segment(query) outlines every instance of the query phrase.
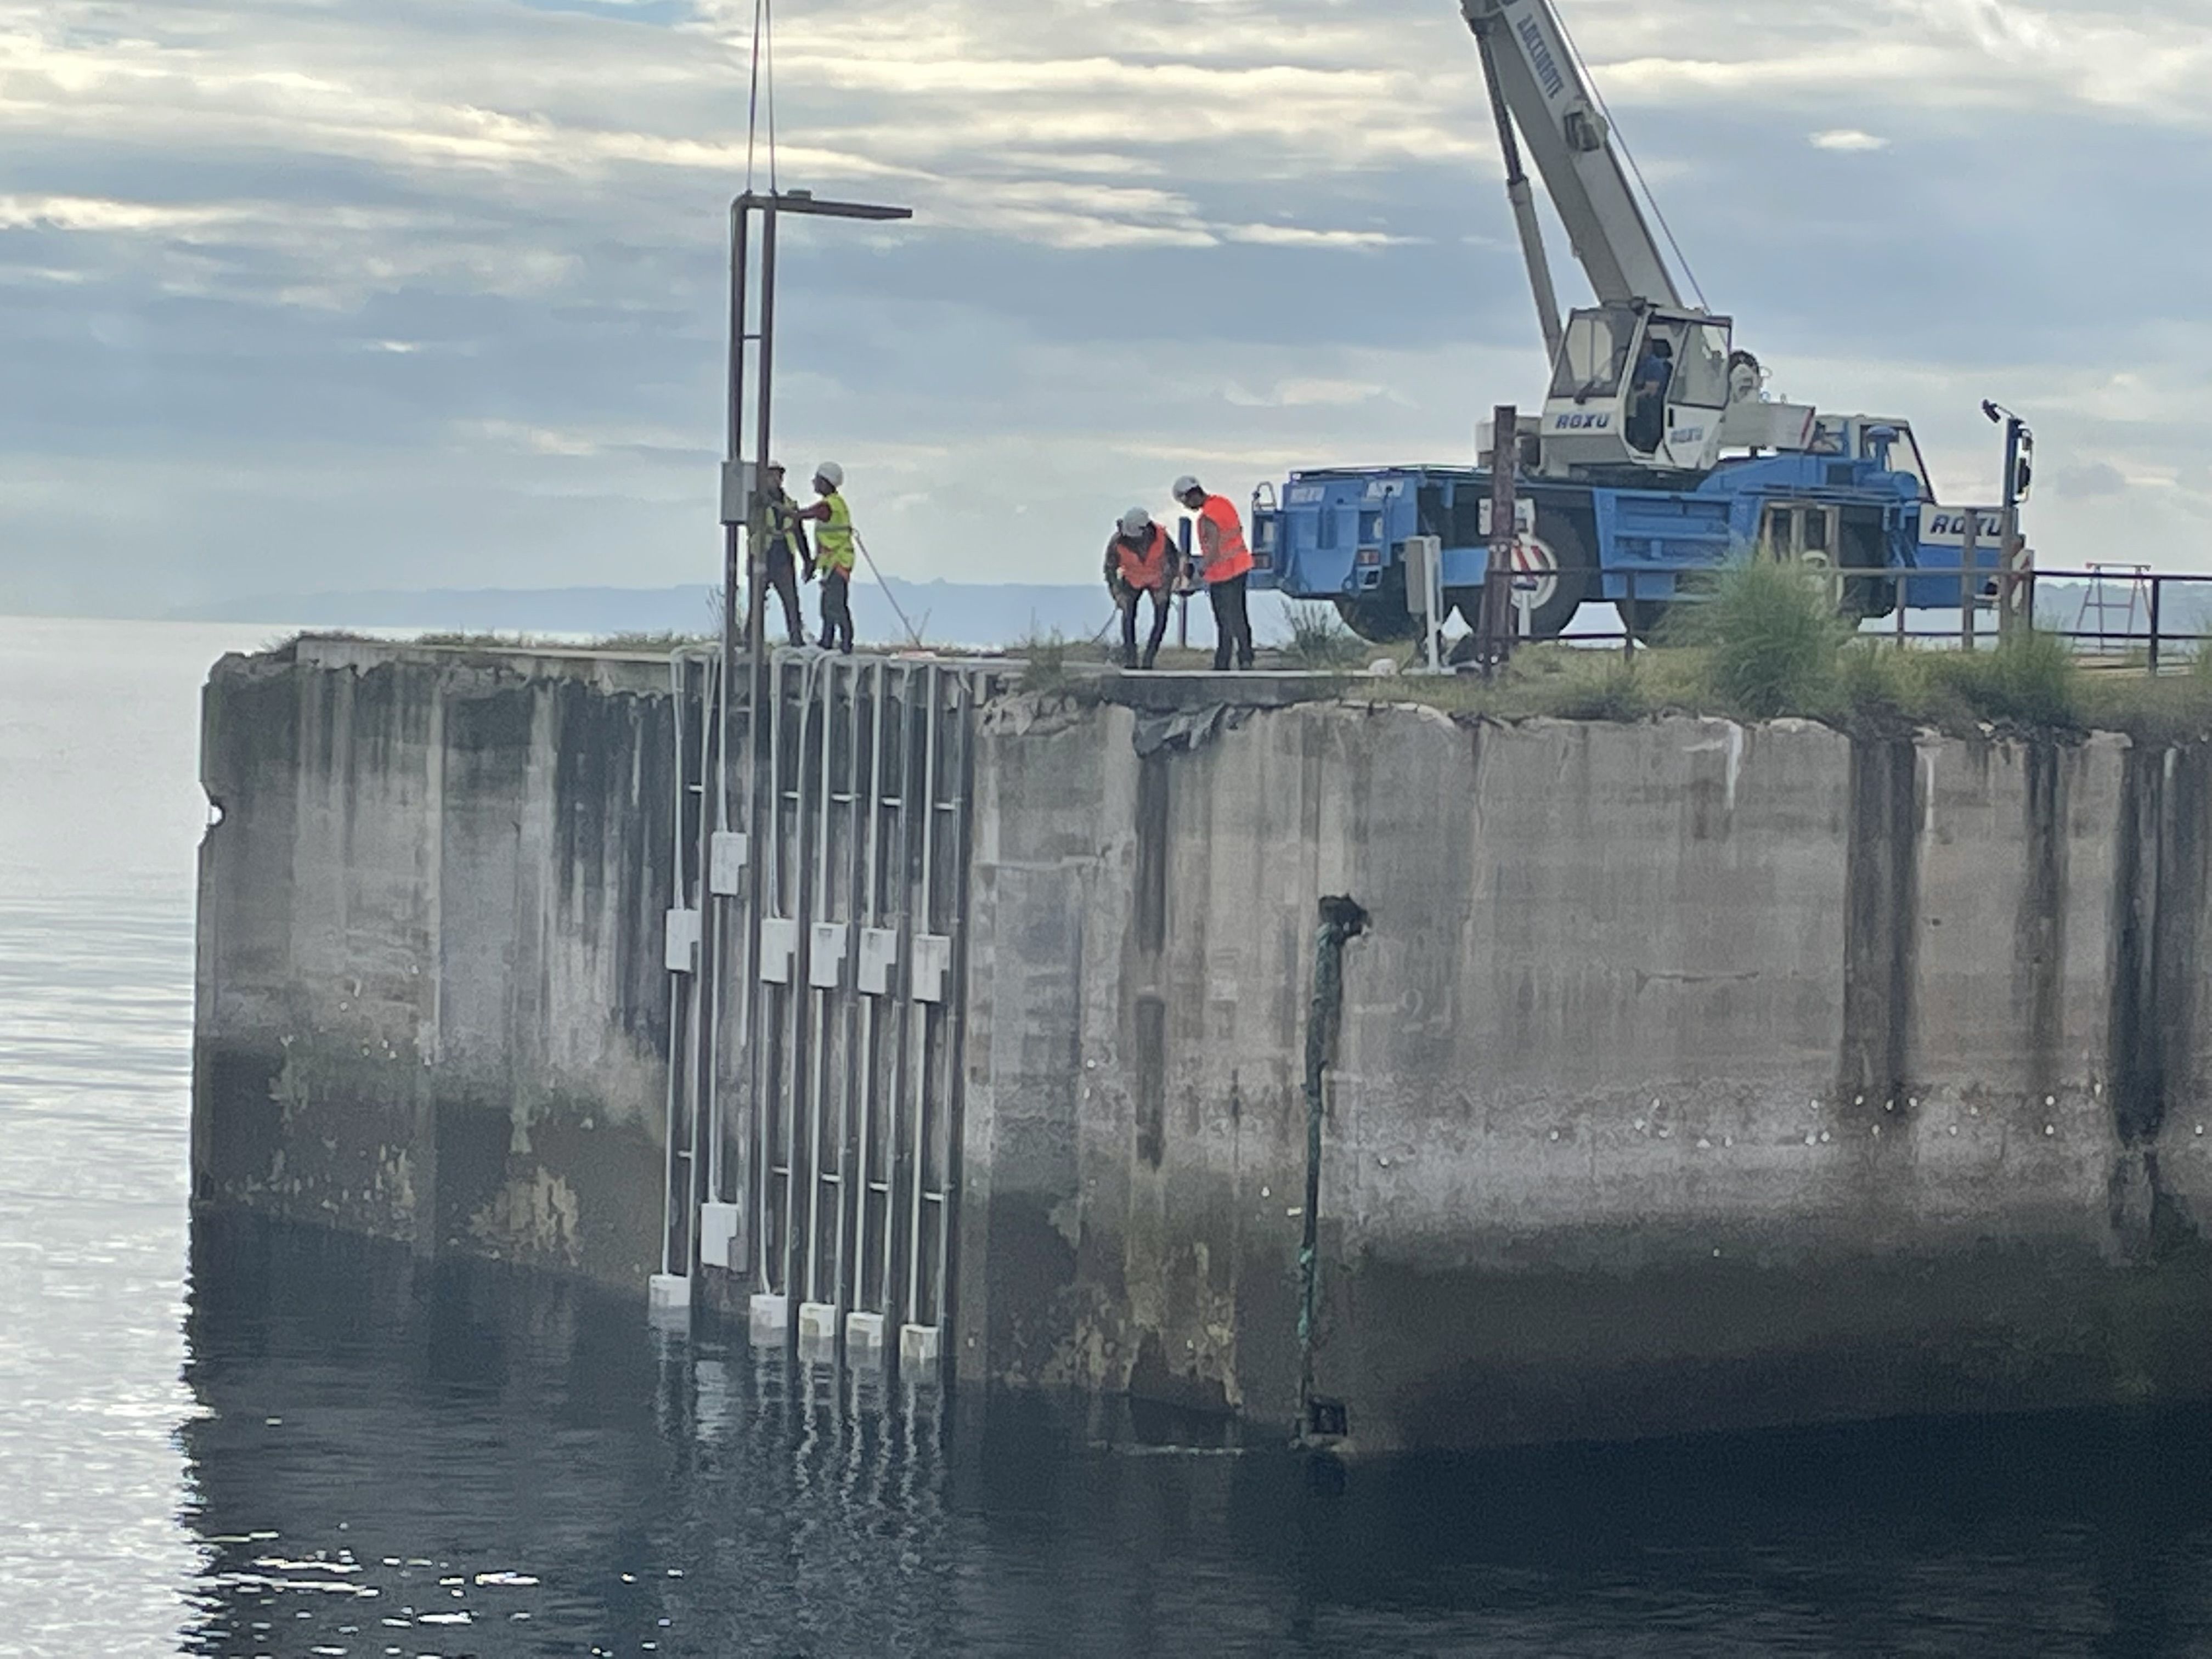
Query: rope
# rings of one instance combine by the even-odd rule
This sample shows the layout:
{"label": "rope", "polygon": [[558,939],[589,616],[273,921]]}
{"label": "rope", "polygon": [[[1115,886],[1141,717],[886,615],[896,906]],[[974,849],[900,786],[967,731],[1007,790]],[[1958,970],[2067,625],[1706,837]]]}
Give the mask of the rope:
{"label": "rope", "polygon": [[773,0],[760,0],[765,24],[763,38],[766,61],[768,102],[768,155],[770,190],[772,194],[780,192],[777,169],[777,134],[773,50]]}
{"label": "rope", "polygon": [[764,22],[764,0],[756,0],[748,112],[748,129],[746,158],[746,192],[750,195],[755,181],[755,145],[758,125],[760,79]]}
{"label": "rope", "polygon": [[856,546],[866,561],[872,574],[908,635],[910,645],[920,648],[924,643],[921,634],[900,606],[869,551],[864,540],[856,530],[854,538]]}
{"label": "rope", "polygon": [[778,191],[777,144],[774,83],[772,0],[756,0],[748,106],[748,127],[746,156],[746,193],[751,193],[756,178],[756,150],[761,123],[763,80],[765,70],[767,97],[767,160],[771,195]]}

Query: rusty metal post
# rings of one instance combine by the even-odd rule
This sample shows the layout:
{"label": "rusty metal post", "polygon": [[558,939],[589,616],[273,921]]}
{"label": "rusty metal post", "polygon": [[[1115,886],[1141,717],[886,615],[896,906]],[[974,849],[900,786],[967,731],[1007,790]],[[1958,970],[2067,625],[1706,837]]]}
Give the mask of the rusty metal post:
{"label": "rusty metal post", "polygon": [[1495,408],[1492,428],[1491,515],[1488,560],[1480,611],[1482,623],[1478,638],[1478,660],[1485,678],[1492,677],[1510,658],[1516,631],[1511,599],[1516,546],[1518,432],[1517,406],[1500,405]]}

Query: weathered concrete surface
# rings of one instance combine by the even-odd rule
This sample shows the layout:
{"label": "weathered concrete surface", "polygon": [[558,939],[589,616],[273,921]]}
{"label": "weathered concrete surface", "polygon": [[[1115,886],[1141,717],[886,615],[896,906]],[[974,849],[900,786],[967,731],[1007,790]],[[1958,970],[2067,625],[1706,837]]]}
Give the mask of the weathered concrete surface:
{"label": "weathered concrete surface", "polygon": [[[1284,679],[1249,708],[1014,696],[987,707],[976,757],[952,1352],[964,1377],[1105,1389],[1290,1422],[1301,1402],[1299,1255],[1307,1168],[1302,1069],[1319,898],[1348,894],[1371,913],[1372,933],[1350,946],[1321,1160],[1313,1391],[1346,1406],[1355,1446],[1469,1443],[2212,1394],[2212,1089],[2205,1002],[2212,764],[2203,750],[1848,738],[1817,726],[1468,724],[1430,710],[1309,702],[1316,685]],[[661,1233],[675,719],[663,661],[309,641],[291,652],[224,660],[208,686],[204,778],[222,814],[204,848],[194,1170],[199,1200],[593,1276],[641,1293]]]}
{"label": "weathered concrete surface", "polygon": [[193,1162],[195,1199],[410,1242],[423,1253],[457,1249],[584,1273],[635,1288],[659,1261],[667,1002],[661,933],[670,872],[674,750],[666,661],[308,640],[279,653],[222,659],[205,690],[202,777],[219,816],[202,846]]}
{"label": "weathered concrete surface", "polygon": [[1315,1391],[1348,1403],[1353,1443],[1370,1447],[1633,1434],[1897,1412],[2011,1407],[2212,1392],[2212,1282],[2197,1227],[2212,1200],[2202,1014],[2208,769],[2202,753],[2138,753],[2112,737],[2069,745],[1851,739],[1811,725],[1462,725],[1430,710],[1316,705],[1254,713],[1188,751],[1135,752],[1140,713],[1020,699],[990,710],[980,759],[958,1358],[969,1376],[1135,1390],[1289,1421],[1298,1409],[1297,1259],[1305,1170],[1302,1047],[1317,899],[1346,893],[1372,913],[1372,936],[1352,945],[1322,1159]]}

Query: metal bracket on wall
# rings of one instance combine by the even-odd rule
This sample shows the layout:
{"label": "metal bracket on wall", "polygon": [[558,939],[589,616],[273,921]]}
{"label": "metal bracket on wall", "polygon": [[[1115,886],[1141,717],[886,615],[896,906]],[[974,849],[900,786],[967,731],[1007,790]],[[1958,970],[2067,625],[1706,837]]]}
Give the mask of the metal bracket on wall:
{"label": "metal bracket on wall", "polygon": [[690,974],[696,972],[697,954],[701,939],[701,915],[696,908],[672,908],[667,912],[665,938],[665,966],[670,972]]}
{"label": "metal bracket on wall", "polygon": [[648,1312],[652,1322],[665,1328],[681,1329],[689,1325],[691,1305],[691,1284],[687,1275],[657,1273],[650,1276]]}
{"label": "metal bracket on wall", "polygon": [[850,945],[850,925],[841,922],[818,922],[812,926],[809,967],[809,982],[813,988],[836,990],[842,984],[844,963]]}
{"label": "metal bracket on wall", "polygon": [[945,934],[917,933],[914,940],[912,1000],[930,1004],[943,1004],[951,966],[951,939]]}
{"label": "metal bracket on wall", "polygon": [[763,983],[788,985],[792,982],[798,941],[797,921],[788,918],[771,917],[763,919],[759,924],[759,977]]}
{"label": "metal bracket on wall", "polygon": [[864,994],[875,996],[889,994],[897,957],[898,933],[893,929],[870,927],[861,931],[858,969],[858,989]]}
{"label": "metal bracket on wall", "polygon": [[741,1212],[736,1204],[709,1201],[700,1206],[700,1258],[704,1266],[726,1271],[738,1269],[734,1248],[741,1232]]}
{"label": "metal bracket on wall", "polygon": [[738,896],[744,892],[744,880],[749,860],[749,844],[746,834],[741,831],[717,831],[712,836],[710,845],[710,890],[718,896]]}

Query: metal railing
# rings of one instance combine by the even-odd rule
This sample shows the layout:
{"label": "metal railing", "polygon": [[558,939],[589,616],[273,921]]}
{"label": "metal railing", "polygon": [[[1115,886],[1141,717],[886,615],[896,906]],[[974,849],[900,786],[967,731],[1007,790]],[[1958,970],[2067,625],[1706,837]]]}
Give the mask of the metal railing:
{"label": "metal railing", "polygon": [[[2113,565],[2018,573],[1963,565],[1873,570],[1838,568],[1826,573],[1839,592],[1849,584],[1873,584],[1877,599],[1894,605],[1888,615],[1862,624],[1863,635],[1893,641],[1899,647],[1979,649],[2017,631],[2052,635],[2087,657],[2109,657],[2151,674],[2193,659],[2212,637],[2212,573],[2165,573]],[[1708,571],[1620,571],[1600,573],[1598,581],[1621,586],[1620,600],[1632,614],[1639,605],[1699,604],[1692,584]],[[1626,620],[1616,629],[1571,628],[1556,637],[1569,645],[1618,645],[1628,656],[1652,646],[1656,628],[1632,628]],[[1899,586],[1923,592],[1936,582],[1956,585],[1962,601],[1949,605],[1894,604]],[[2127,595],[2107,605],[2096,603],[2100,587],[2125,586]],[[1943,616],[1955,611],[1956,620],[1934,624],[1914,620]],[[2059,595],[2051,591],[2057,584],[2078,585]],[[1583,608],[1614,603],[1600,598]],[[2070,626],[2060,620],[2060,611],[2073,616]]]}

